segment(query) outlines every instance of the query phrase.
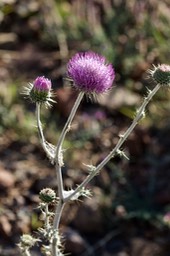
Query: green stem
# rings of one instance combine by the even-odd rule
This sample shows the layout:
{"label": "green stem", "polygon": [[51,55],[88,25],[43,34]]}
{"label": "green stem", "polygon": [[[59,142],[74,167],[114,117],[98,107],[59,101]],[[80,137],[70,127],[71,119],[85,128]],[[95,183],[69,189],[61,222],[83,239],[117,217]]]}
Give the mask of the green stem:
{"label": "green stem", "polygon": [[48,149],[46,145],[46,141],[43,133],[43,130],[40,117],[40,111],[41,105],[40,103],[36,103],[36,117],[38,130],[40,142],[42,146],[42,147],[49,158],[52,159],[54,157]]}
{"label": "green stem", "polygon": [[48,233],[50,227],[49,222],[49,208],[47,203],[46,202],[45,209],[45,228]]}
{"label": "green stem", "polygon": [[64,191],[63,187],[63,183],[62,172],[61,168],[63,165],[63,160],[62,147],[66,134],[70,128],[71,124],[72,121],[74,117],[78,107],[84,95],[84,94],[82,91],[78,96],[73,107],[71,112],[65,125],[62,131],[57,144],[56,149],[55,157],[56,161],[56,175],[57,175],[58,191],[59,197],[62,201],[64,197],[63,192]]}
{"label": "green stem", "polygon": [[30,250],[25,250],[23,254],[23,256],[31,256],[30,252],[28,251]]}
{"label": "green stem", "polygon": [[60,136],[56,147],[55,158],[61,166],[63,165],[62,160],[62,148],[63,142],[65,138],[66,134],[70,129],[71,123],[74,117],[80,103],[84,95],[84,92],[80,92],[71,111],[67,121],[62,131]]}
{"label": "green stem", "polygon": [[57,247],[57,237],[59,234],[58,235],[59,225],[60,221],[62,212],[64,207],[64,191],[63,184],[62,171],[61,169],[63,165],[63,154],[62,149],[64,140],[66,135],[69,130],[73,119],[80,103],[84,95],[84,93],[82,92],[80,92],[71,111],[67,121],[62,131],[57,144],[56,149],[54,160],[55,160],[56,164],[55,168],[56,168],[57,181],[58,187],[58,191],[59,201],[57,205],[54,219],[53,226],[53,231],[52,250],[52,255],[55,256],[59,256],[59,253]]}
{"label": "green stem", "polygon": [[52,256],[59,256],[59,249],[57,243],[59,239],[60,238],[56,236],[59,236],[58,229],[59,231],[59,225],[62,213],[64,206],[63,200],[59,200],[58,204],[57,205],[54,219],[53,226],[53,231],[52,248]]}
{"label": "green stem", "polygon": [[107,156],[86,178],[74,191],[74,192],[64,199],[64,202],[66,202],[72,198],[74,196],[81,191],[81,189],[85,187],[92,179],[110,160],[117,152],[125,141],[136,126],[141,118],[142,118],[146,107],[152,98],[160,88],[162,86],[159,84],[157,84],[155,88],[151,91],[149,91],[148,96],[144,98],[144,100],[142,104],[139,109],[138,108],[137,114],[132,123],[125,133],[123,134],[125,135],[121,135],[119,140],[115,147],[113,149]]}

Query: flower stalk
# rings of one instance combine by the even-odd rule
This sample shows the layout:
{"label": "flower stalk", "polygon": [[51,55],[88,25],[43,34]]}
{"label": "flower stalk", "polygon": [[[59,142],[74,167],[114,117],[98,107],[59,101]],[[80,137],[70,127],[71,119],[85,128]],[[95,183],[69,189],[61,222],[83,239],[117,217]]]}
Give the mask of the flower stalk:
{"label": "flower stalk", "polygon": [[82,99],[84,95],[84,92],[80,92],[78,95],[78,96],[72,109],[65,125],[58,140],[58,142],[56,148],[55,157],[55,161],[58,162],[59,166],[63,166],[62,148],[63,142],[68,131],[70,130],[72,121],[79,106]]}
{"label": "flower stalk", "polygon": [[57,251],[57,239],[56,237],[58,234],[59,225],[62,213],[64,206],[64,196],[63,179],[62,174],[63,158],[63,150],[62,148],[65,137],[68,131],[70,130],[71,124],[77,110],[84,95],[84,93],[80,91],[71,112],[63,129],[59,138],[56,148],[55,157],[54,159],[56,163],[56,167],[55,165],[57,178],[58,189],[59,201],[56,207],[55,215],[53,223],[53,233],[52,250],[53,256],[58,256]]}
{"label": "flower stalk", "polygon": [[74,191],[74,192],[64,199],[65,202],[69,201],[73,197],[92,180],[94,176],[96,176],[103,167],[109,162],[111,158],[113,158],[115,154],[119,151],[122,145],[131,133],[143,116],[144,116],[145,110],[146,107],[152,98],[161,87],[161,84],[157,84],[157,86],[151,91],[149,91],[148,96],[144,98],[144,100],[142,104],[138,110],[136,116],[133,121],[129,128],[127,130],[123,135],[120,135],[120,138],[118,142],[114,148],[97,167],[96,166],[93,170],[85,179]]}
{"label": "flower stalk", "polygon": [[44,136],[42,125],[40,117],[40,111],[41,105],[40,103],[36,103],[36,115],[37,125],[39,137],[41,145],[44,150],[46,154],[49,159],[53,159],[54,156],[50,151],[47,146],[47,143]]}

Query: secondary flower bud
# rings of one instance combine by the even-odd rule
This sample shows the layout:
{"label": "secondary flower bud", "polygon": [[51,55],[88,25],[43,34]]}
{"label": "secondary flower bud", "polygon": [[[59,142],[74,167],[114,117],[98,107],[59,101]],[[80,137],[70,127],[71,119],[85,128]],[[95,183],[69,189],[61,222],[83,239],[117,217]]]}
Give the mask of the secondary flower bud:
{"label": "secondary flower bud", "polygon": [[155,65],[153,70],[149,70],[150,75],[153,80],[157,83],[164,86],[169,86],[170,84],[170,65],[162,64],[161,64],[156,67]]}
{"label": "secondary flower bud", "polygon": [[115,78],[115,73],[113,68],[111,64],[107,64],[106,61],[105,57],[99,55],[99,54],[92,52],[86,52],[84,53],[78,53],[73,56],[68,63],[67,68],[67,72],[68,76],[73,82],[74,87],[80,91],[82,91],[86,93],[87,94],[100,94],[108,91],[112,86],[112,84]]}
{"label": "secondary flower bud", "polygon": [[51,98],[53,95],[51,89],[52,85],[50,80],[49,79],[44,77],[45,76],[42,76],[38,77],[31,83],[25,89],[23,93],[24,94],[32,100],[30,101],[41,104],[45,104],[48,106],[50,106],[50,103],[48,102],[54,102]]}
{"label": "secondary flower bud", "polygon": [[49,188],[44,188],[46,189],[42,189],[39,194],[39,198],[45,203],[50,203],[52,202],[56,199],[56,195],[55,191]]}
{"label": "secondary flower bud", "polygon": [[30,247],[34,246],[34,245],[37,240],[38,239],[33,238],[31,235],[27,234],[23,234],[21,237],[21,244],[26,247]]}
{"label": "secondary flower bud", "polygon": [[34,80],[32,90],[30,92],[30,97],[33,102],[44,103],[48,100],[49,95],[51,88],[51,81],[43,76],[42,77],[38,77]]}
{"label": "secondary flower bud", "polygon": [[19,246],[22,251],[23,249],[23,251],[28,249],[34,246],[37,241],[38,243],[39,239],[34,238],[30,235],[28,234],[24,234],[21,236],[20,243],[17,245]]}

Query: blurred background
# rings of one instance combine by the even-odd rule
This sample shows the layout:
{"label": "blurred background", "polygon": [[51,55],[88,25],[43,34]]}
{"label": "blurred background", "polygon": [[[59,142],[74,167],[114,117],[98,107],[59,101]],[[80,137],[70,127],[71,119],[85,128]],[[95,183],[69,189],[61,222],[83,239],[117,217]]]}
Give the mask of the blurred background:
{"label": "blurred background", "polygon": [[[68,84],[66,77],[66,65],[70,57],[78,51],[95,51],[103,55],[113,64],[116,74],[116,79],[112,91],[94,103],[84,99],[73,122],[72,129],[67,136],[65,143],[65,165],[63,171],[65,187],[70,189],[82,181],[87,174],[86,168],[83,164],[98,164],[117,142],[119,133],[125,131],[131,123],[136,109],[140,104],[148,88],[152,89],[154,85],[147,77],[146,70],[152,68],[152,64],[169,63],[170,53],[170,4],[168,0],[161,1],[153,0],[47,0],[0,0],[0,7],[0,256],[13,256],[18,255],[17,243],[21,234],[31,232],[36,236],[36,230],[43,224],[39,218],[40,213],[37,207],[39,200],[38,194],[40,190],[46,187],[57,189],[55,172],[54,168],[49,162],[40,146],[37,134],[35,116],[35,105],[22,97],[21,92],[23,87],[40,75],[44,75],[52,80],[57,102],[51,109],[42,109],[42,116],[46,137],[51,143],[56,144],[58,137],[76,97],[76,93]],[[154,98],[147,108],[146,117],[133,132],[126,142],[123,147],[130,161],[117,157],[110,161],[100,174],[88,185],[93,195],[91,199],[83,199],[79,202],[70,204],[65,207],[61,223],[61,230],[64,234],[65,254],[84,256],[169,256],[170,246],[170,130],[170,90],[164,87]],[[34,247],[32,256],[42,255],[39,249]]]}

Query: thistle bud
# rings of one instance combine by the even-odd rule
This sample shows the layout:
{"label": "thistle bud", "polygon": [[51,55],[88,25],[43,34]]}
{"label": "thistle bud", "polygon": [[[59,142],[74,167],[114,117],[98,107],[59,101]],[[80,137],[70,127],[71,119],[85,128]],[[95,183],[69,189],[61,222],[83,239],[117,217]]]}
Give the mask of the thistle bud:
{"label": "thistle bud", "polygon": [[45,76],[39,76],[41,77],[37,77],[33,82],[34,83],[29,83],[29,85],[28,86],[24,88],[23,94],[24,94],[29,98],[30,98],[32,102],[38,103],[41,104],[45,104],[48,106],[50,106],[50,103],[48,102],[54,102],[51,98],[53,95],[51,88],[52,86],[51,81],[47,78],[43,77]]}
{"label": "thistle bud", "polygon": [[31,91],[30,92],[30,97],[33,102],[45,103],[47,101],[51,88],[51,81],[43,76],[41,77],[37,77],[33,83],[33,87]]}
{"label": "thistle bud", "polygon": [[49,203],[53,202],[56,198],[56,194],[55,191],[49,188],[45,188],[41,190],[39,194],[39,198],[45,203]]}
{"label": "thistle bud", "polygon": [[153,70],[149,70],[150,75],[153,80],[158,84],[162,85],[163,86],[170,86],[170,65],[162,64],[161,64],[156,67],[155,65]]}
{"label": "thistle bud", "polygon": [[29,249],[35,245],[35,243],[40,241],[40,240],[35,238],[28,234],[23,234],[20,239],[20,241],[18,245],[18,246],[22,252],[28,252]]}
{"label": "thistle bud", "polygon": [[23,234],[21,237],[21,243],[25,246],[30,247],[34,246],[34,245],[36,241],[36,239],[34,239],[31,235],[27,234]]}

